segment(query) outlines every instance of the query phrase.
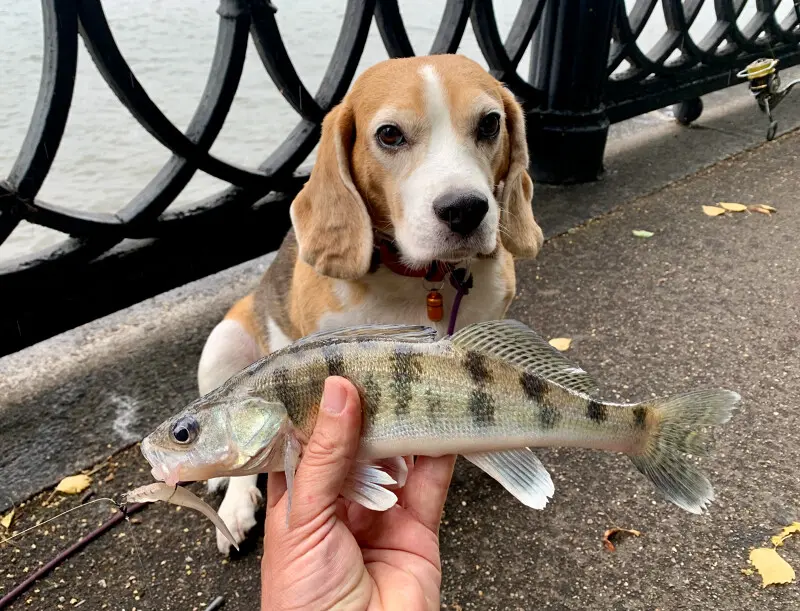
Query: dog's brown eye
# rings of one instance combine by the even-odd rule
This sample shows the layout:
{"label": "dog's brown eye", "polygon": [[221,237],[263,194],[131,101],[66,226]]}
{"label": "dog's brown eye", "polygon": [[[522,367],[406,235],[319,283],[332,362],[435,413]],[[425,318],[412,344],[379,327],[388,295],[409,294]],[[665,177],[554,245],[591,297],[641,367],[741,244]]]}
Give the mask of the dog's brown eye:
{"label": "dog's brown eye", "polygon": [[377,131],[376,136],[380,144],[386,147],[395,148],[403,145],[406,141],[402,133],[396,126],[390,125],[383,125]]}
{"label": "dog's brown eye", "polygon": [[500,115],[497,113],[490,113],[482,118],[479,123],[477,133],[479,139],[487,140],[495,138],[498,134],[500,129]]}

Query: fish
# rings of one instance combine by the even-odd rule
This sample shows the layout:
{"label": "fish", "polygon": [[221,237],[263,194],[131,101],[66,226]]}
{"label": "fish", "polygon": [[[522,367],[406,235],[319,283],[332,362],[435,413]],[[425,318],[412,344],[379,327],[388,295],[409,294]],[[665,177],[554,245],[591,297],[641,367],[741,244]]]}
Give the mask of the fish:
{"label": "fish", "polygon": [[228,539],[235,549],[240,551],[237,543],[227,527],[215,510],[189,490],[177,485],[169,485],[163,482],[156,482],[141,486],[126,493],[125,498],[125,503],[137,503],[162,501],[196,510],[209,519],[214,525]]}
{"label": "fish", "polygon": [[625,453],[636,467],[668,501],[691,513],[702,513],[714,499],[713,486],[693,461],[711,449],[711,427],[728,422],[741,397],[735,392],[722,389],[697,390],[637,403],[617,403],[600,400],[594,379],[523,323],[509,319],[476,323],[437,340],[435,329],[414,325],[371,325],[314,333],[257,361],[162,424],[142,441],[141,450],[155,479],[171,483],[239,475],[285,471],[290,502],[294,472],[314,428],[326,377],[345,376],[358,389],[362,406],[362,431],[358,454],[341,496],[382,512],[398,500],[390,488],[402,486],[408,470],[403,456],[438,456],[457,453],[484,471],[527,507],[543,509],[554,493],[552,478],[531,447],[574,447]]}

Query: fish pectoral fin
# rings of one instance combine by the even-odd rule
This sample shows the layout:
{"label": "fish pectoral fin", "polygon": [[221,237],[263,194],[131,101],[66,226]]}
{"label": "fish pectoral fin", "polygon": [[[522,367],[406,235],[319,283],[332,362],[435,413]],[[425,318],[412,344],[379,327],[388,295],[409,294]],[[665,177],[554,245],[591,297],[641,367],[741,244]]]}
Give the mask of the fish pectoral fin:
{"label": "fish pectoral fin", "polygon": [[392,458],[388,458],[375,460],[375,466],[382,470],[394,480],[396,488],[402,488],[406,482],[408,474],[408,467],[404,458],[402,457],[394,457]]}
{"label": "fish pectoral fin", "polygon": [[397,481],[379,466],[362,462],[356,462],[347,477],[341,494],[344,498],[358,503],[369,509],[377,511],[386,511],[395,505],[397,501],[396,495],[384,486],[396,485]]}
{"label": "fish pectoral fin", "polygon": [[506,451],[468,454],[463,456],[497,481],[516,498],[528,507],[539,509],[543,509],[554,492],[554,485],[548,472],[536,455],[528,448],[520,448]]}
{"label": "fish pectoral fin", "polygon": [[288,434],[285,441],[284,456],[284,470],[286,479],[287,493],[287,508],[286,515],[287,527],[291,510],[292,500],[293,483],[296,470],[299,463],[302,447],[299,442],[293,434]]}
{"label": "fish pectoral fin", "polygon": [[588,373],[565,357],[562,353],[555,349],[536,332],[519,321],[509,319],[488,321],[470,325],[462,329],[449,338],[454,347],[463,350],[473,350],[508,362],[518,367],[569,389],[594,397],[598,391],[597,383]]}

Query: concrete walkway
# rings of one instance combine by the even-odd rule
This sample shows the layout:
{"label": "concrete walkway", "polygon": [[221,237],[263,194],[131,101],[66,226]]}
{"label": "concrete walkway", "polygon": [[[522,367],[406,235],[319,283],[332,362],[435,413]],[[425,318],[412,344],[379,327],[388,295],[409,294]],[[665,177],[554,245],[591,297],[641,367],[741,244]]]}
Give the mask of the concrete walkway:
{"label": "concrete walkway", "polygon": [[[602,382],[606,397],[635,400],[706,386],[723,386],[742,393],[742,408],[718,435],[715,453],[703,462],[719,497],[707,516],[693,516],[664,503],[624,457],[585,451],[550,450],[538,452],[556,481],[556,497],[544,512],[528,510],[470,464],[459,461],[441,532],[444,563],[443,609],[779,610],[800,606],[800,584],[761,589],[759,577],[743,575],[750,547],[769,545],[769,536],[800,516],[800,406],[800,360],[797,353],[800,319],[800,134],[795,132],[679,182],[579,228],[549,240],[538,261],[518,265],[519,295],[511,314],[547,335],[574,338],[569,355]],[[202,609],[218,594],[226,597],[225,611],[257,609],[259,542],[228,561],[218,557],[207,521],[191,512],[154,505],[137,515],[132,526],[115,528],[33,588],[10,609],[69,609],[84,601],[83,609]],[[0,548],[0,596],[86,530],[111,515],[112,505],[100,502]],[[112,457],[94,476],[95,498],[115,494],[151,479],[135,447]],[[16,530],[77,504],[74,496],[42,508],[47,492],[17,510]],[[721,201],[770,204],[779,210],[774,216],[743,213],[710,218],[700,208]],[[603,549],[602,533],[613,526],[639,529],[643,536],[621,540],[615,553]],[[780,553],[800,570],[800,540],[788,540]],[[653,231],[649,240],[633,237],[635,228]]]}

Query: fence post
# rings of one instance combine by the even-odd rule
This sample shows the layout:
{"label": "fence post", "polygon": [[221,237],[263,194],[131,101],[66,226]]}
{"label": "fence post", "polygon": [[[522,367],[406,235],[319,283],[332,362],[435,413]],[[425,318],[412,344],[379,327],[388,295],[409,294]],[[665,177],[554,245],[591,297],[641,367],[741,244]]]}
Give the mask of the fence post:
{"label": "fence post", "polygon": [[609,125],[603,103],[603,95],[607,77],[607,65],[614,18],[619,0],[546,0],[541,22],[533,35],[530,66],[530,83],[543,92],[541,105],[527,109],[528,142],[531,159],[531,175],[539,182],[560,184],[598,180],[603,171],[603,157]]}

